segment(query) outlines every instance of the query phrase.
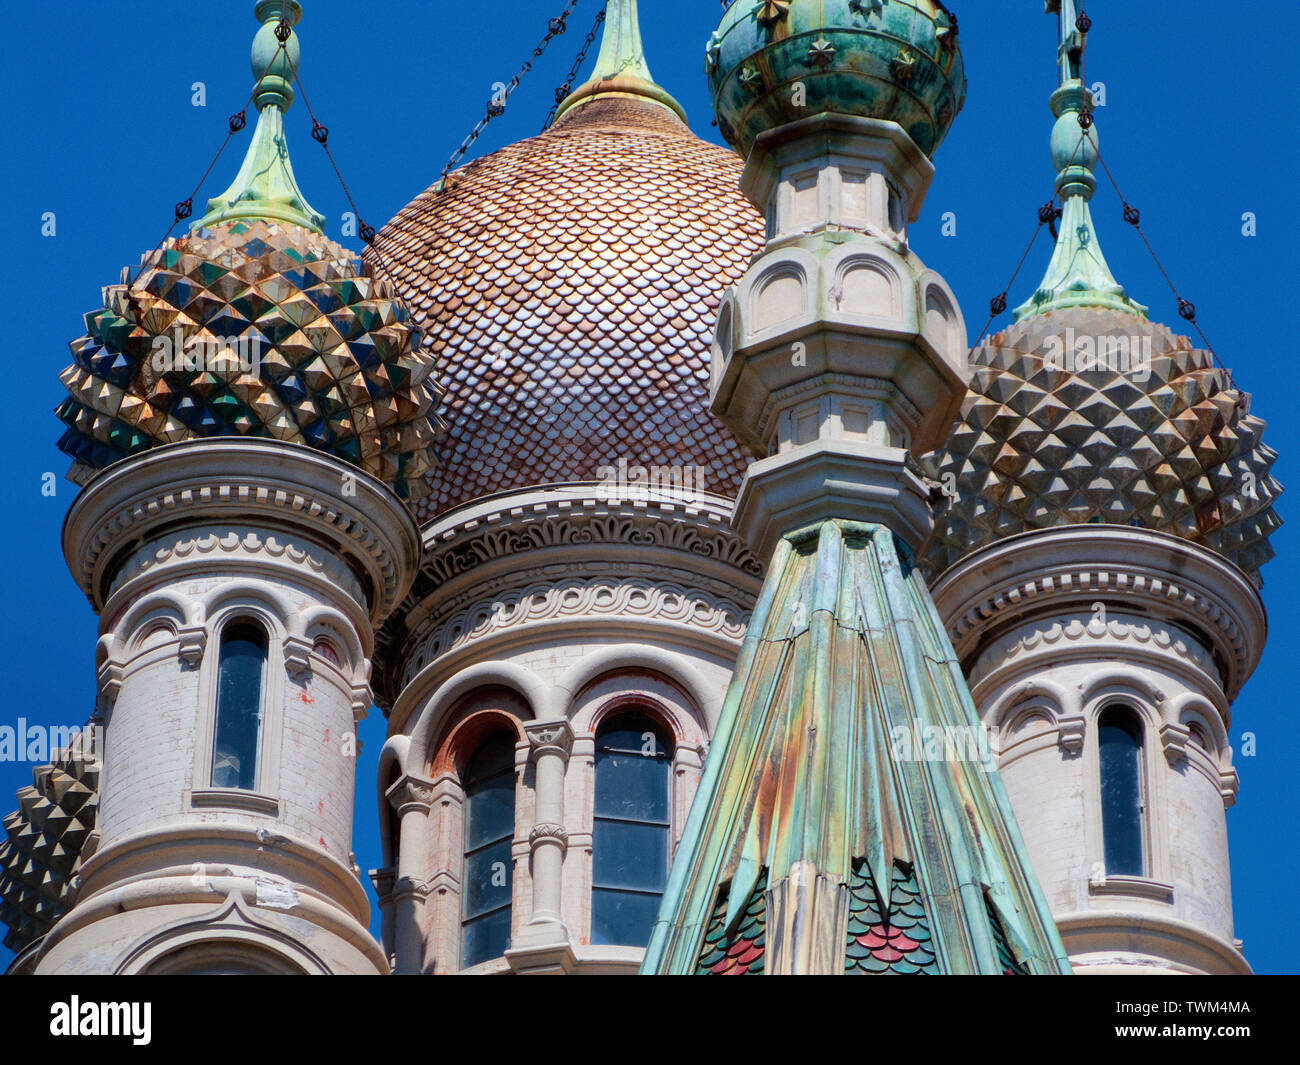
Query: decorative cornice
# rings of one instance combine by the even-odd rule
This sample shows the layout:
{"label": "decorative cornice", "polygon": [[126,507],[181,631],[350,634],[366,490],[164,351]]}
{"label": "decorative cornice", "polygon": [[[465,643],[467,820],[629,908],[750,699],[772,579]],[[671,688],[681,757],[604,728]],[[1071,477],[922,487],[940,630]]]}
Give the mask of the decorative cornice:
{"label": "decorative cornice", "polygon": [[732,600],[696,591],[678,583],[658,582],[644,577],[577,577],[535,582],[523,588],[490,595],[438,625],[428,636],[410,647],[402,684],[408,683],[418,669],[451,650],[529,625],[585,618],[634,618],[687,626],[696,630],[718,634],[740,645],[750,613]]}
{"label": "decorative cornice", "polygon": [[991,643],[1003,637],[1012,626],[1040,617],[1091,609],[1097,601],[1124,613],[1166,618],[1205,639],[1227,699],[1233,700],[1257,664],[1265,642],[1267,623],[1262,601],[1245,574],[1212,551],[1168,534],[1130,527],[1092,524],[1037,530],[1008,537],[970,555],[944,572],[932,585],[933,598],[962,662],[969,668]]}
{"label": "decorative cornice", "polygon": [[[538,549],[560,546],[594,547],[604,545],[675,550],[718,562],[757,578],[762,576],[762,565],[728,524],[732,502],[721,497],[655,492],[651,499],[615,499],[608,485],[582,484],[547,490],[494,497],[486,508],[460,508],[424,532],[425,556],[420,577],[435,586],[491,561],[532,553]],[[408,602],[421,592],[421,581],[417,581]]]}
{"label": "decorative cornice", "polygon": [[985,645],[968,671],[968,681],[973,690],[1010,658],[1032,654],[1051,655],[1054,660],[1064,656],[1079,657],[1106,657],[1126,644],[1135,650],[1172,654],[1200,673],[1212,678],[1218,678],[1217,666],[1210,656],[1196,641],[1167,625],[1131,616],[1111,617],[1104,623],[1080,618],[1040,618],[1016,629]]}
{"label": "decorative cornice", "polygon": [[63,544],[66,563],[96,610],[102,609],[122,563],[150,538],[162,537],[171,530],[217,523],[259,524],[303,533],[331,554],[343,556],[361,580],[372,620],[378,623],[405,594],[419,557],[418,533],[412,517],[395,495],[380,481],[329,456],[298,445],[260,438],[224,438],[190,441],[156,448],[106,468],[77,497],[64,522]]}
{"label": "decorative cornice", "polygon": [[244,560],[251,563],[281,563],[297,570],[306,570],[321,579],[339,586],[361,603],[366,599],[365,591],[350,566],[344,560],[331,556],[311,541],[271,534],[244,526],[223,525],[218,528],[183,530],[153,540],[122,563],[108,590],[109,596],[136,577],[168,565],[211,569],[213,560],[219,558]]}
{"label": "decorative cornice", "polygon": [[[658,489],[645,498],[628,498],[628,487],[584,482],[504,493],[454,509],[424,531],[424,558],[420,575],[377,639],[375,674],[380,706],[389,707],[403,684],[432,657],[543,616],[574,616],[572,608],[550,597],[530,602],[526,613],[497,606],[519,604],[543,590],[587,583],[581,593],[595,617],[613,618],[604,589],[656,589],[668,623],[713,626],[731,640],[728,612],[734,608],[742,619],[757,596],[763,567],[729,524],[731,502],[723,497],[673,488]],[[686,595],[706,613],[679,619],[671,613],[688,605],[670,599]]]}

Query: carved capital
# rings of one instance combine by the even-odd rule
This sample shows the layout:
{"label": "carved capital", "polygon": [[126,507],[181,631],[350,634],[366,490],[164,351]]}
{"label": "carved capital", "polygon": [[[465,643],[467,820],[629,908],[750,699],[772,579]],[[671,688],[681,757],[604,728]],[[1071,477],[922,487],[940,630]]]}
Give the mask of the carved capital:
{"label": "carved capital", "polygon": [[416,810],[426,813],[430,810],[435,797],[435,785],[430,781],[407,774],[395,782],[385,793],[394,811],[401,817],[407,813]]}
{"label": "carved capital", "polygon": [[289,634],[283,641],[283,653],[286,669],[291,678],[297,681],[301,681],[309,675],[311,668],[310,657],[312,650],[312,642],[299,635]]}
{"label": "carved capital", "polygon": [[538,759],[547,754],[557,754],[567,760],[572,748],[574,735],[568,720],[530,721],[523,726],[530,745],[530,754],[533,759]]}
{"label": "carved capital", "polygon": [[122,666],[110,660],[103,663],[97,672],[98,690],[100,697],[100,704],[99,709],[105,712],[111,711],[121,687],[123,676]]}
{"label": "carved capital", "polygon": [[197,667],[201,662],[206,649],[207,639],[207,633],[206,628],[199,626],[190,626],[180,629],[177,634],[178,648],[178,654],[181,660],[190,667]]}
{"label": "carved capital", "polygon": [[1186,757],[1190,730],[1186,725],[1170,722],[1166,722],[1160,726],[1159,737],[1166,759],[1171,766]]}
{"label": "carved capital", "polygon": [[422,902],[428,898],[433,889],[431,884],[427,881],[418,881],[406,876],[401,876],[396,881],[390,896],[394,902],[399,903],[410,900]]}
{"label": "carved capital", "polygon": [[1222,797],[1225,809],[1235,804],[1240,782],[1237,771],[1233,768],[1220,771],[1219,777],[1221,798]]}
{"label": "carved capital", "polygon": [[350,692],[351,700],[351,707],[354,719],[354,725],[359,725],[368,715],[368,711],[374,700],[374,695],[369,684],[353,685]]}
{"label": "carved capital", "polygon": [[554,841],[558,841],[561,847],[567,847],[568,839],[568,833],[563,825],[555,823],[537,823],[532,828],[529,835],[530,846],[534,848],[543,843]]}
{"label": "carved capital", "polygon": [[1081,715],[1066,715],[1058,718],[1058,742],[1063,752],[1070,756],[1077,756],[1082,752],[1086,728],[1086,719]]}

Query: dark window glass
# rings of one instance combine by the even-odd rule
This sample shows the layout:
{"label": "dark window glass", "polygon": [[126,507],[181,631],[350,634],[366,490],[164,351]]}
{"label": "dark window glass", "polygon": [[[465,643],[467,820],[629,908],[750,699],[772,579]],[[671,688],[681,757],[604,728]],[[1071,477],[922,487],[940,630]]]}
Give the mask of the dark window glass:
{"label": "dark window glass", "polygon": [[264,629],[256,623],[240,621],[229,624],[223,629],[218,662],[216,723],[211,780],[213,786],[254,790],[257,782],[257,768],[267,647],[267,637]]}
{"label": "dark window glass", "polygon": [[1100,781],[1105,867],[1107,875],[1144,875],[1141,783],[1141,757],[1142,743],[1140,726],[1131,713],[1122,711],[1108,711],[1101,716],[1099,726]]}
{"label": "dark window glass", "polygon": [[593,841],[592,943],[646,946],[667,880],[670,844],[670,777],[673,748],[664,728],[644,714],[622,714],[602,727],[596,737],[595,790]]}
{"label": "dark window glass", "polygon": [[481,746],[468,763],[464,774],[465,806],[465,840],[463,886],[462,965],[468,967],[505,954],[510,942],[512,883],[512,846],[515,804],[514,740],[508,733],[499,733]]}

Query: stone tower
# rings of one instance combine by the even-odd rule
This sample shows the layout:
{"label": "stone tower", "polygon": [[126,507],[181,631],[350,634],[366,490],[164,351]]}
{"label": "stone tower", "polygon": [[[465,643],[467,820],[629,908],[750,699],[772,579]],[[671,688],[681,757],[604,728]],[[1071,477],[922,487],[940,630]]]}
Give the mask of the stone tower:
{"label": "stone tower", "polygon": [[64,523],[64,557],[102,621],[95,657],[103,733],[95,834],[84,841],[58,923],[29,946],[21,968],[39,973],[386,973],[388,960],[367,931],[368,904],[350,851],[357,723],[370,705],[369,674],[375,628],[406,592],[418,561],[418,529],[404,502],[428,467],[432,435],[429,363],[403,310],[349,252],[323,237],[322,218],[305,203],[284,150],[283,115],[293,100],[300,6],[292,0],[261,0],[252,56],[258,122],[236,180],[186,236],[168,240],[107,290],[62,378],[70,396],[59,409],[75,479],[86,484]]}
{"label": "stone tower", "polygon": [[1271,506],[1281,487],[1269,476],[1275,453],[1262,442],[1263,424],[1210,353],[1154,323],[1115,280],[1102,254],[1088,204],[1097,185],[1098,133],[1081,73],[1087,26],[1072,0],[1049,0],[1061,20],[1061,83],[1052,96],[1052,156],[1061,208],[1060,235],[1044,280],[1010,326],[971,352],[971,390],[937,467],[953,498],[925,555],[933,592],[987,727],[1031,857],[1076,972],[1249,972],[1233,934],[1225,814],[1238,788],[1228,737],[1231,704],[1259,660],[1267,631],[1257,570],[1272,555],[1266,539],[1279,522]]}
{"label": "stone tower", "polygon": [[931,532],[930,492],[911,458],[943,441],[965,390],[965,329],[951,289],[909,248],[908,226],[918,215],[933,171],[929,159],[964,102],[965,80],[955,20],[940,2],[870,5],[828,1],[820,5],[733,3],[709,45],[708,62],[719,126],[747,161],[742,187],[767,218],[767,246],[720,306],[713,358],[713,408],[755,454],[740,490],[732,522],[768,565],[642,971],[679,974],[1046,973],[1068,971],[1059,939],[1032,874],[1001,782],[975,750],[956,746],[981,736],[974,706],[913,557]]}
{"label": "stone tower", "polygon": [[732,152],[697,138],[677,101],[655,82],[644,54],[635,0],[610,0],[592,76],[565,96],[546,132],[472,161],[421,193],[380,231],[375,246],[438,356],[447,429],[429,494],[417,504],[425,541],[421,573],[382,633],[374,687],[390,731],[380,764],[382,867],[373,874],[385,914],[384,942],[398,973],[636,973],[760,579],[760,565],[726,520],[744,464],[743,449],[708,410],[707,353],[715,303],[761,245],[761,220],[737,188],[741,167]]}

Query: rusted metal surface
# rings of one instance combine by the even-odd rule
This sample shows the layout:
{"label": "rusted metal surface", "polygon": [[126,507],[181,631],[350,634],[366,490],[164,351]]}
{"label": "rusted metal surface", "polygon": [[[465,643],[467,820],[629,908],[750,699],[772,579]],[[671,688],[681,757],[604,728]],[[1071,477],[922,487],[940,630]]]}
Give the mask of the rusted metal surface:
{"label": "rusted metal surface", "polygon": [[719,966],[718,945],[737,942],[754,912],[756,885],[767,880],[764,974],[856,972],[945,973],[1068,972],[1068,963],[1047,904],[1030,871],[1008,799],[962,674],[920,574],[887,528],[844,521],[829,521],[786,538],[777,549],[745,639],[642,971],[661,973],[696,972],[706,959]]}

